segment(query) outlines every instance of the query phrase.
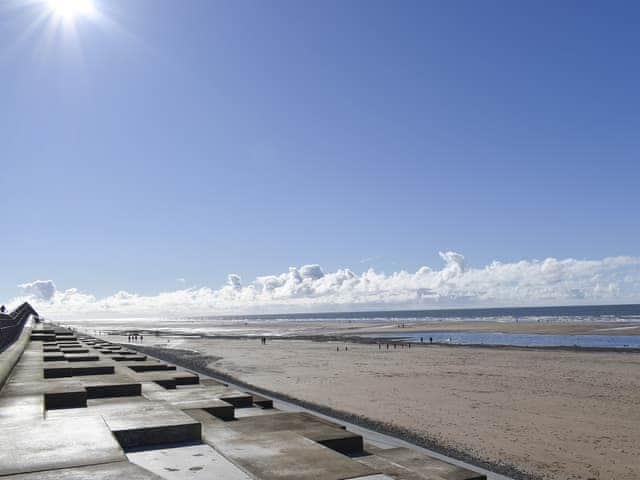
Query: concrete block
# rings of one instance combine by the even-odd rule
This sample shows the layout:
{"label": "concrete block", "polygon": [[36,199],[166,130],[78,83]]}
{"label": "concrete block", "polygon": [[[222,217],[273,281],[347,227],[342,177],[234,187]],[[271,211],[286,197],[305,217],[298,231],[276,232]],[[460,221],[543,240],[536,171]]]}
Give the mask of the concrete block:
{"label": "concrete block", "polygon": [[87,391],[83,388],[72,390],[67,390],[63,388],[51,389],[47,392],[44,393],[44,406],[46,410],[86,407],[87,395]]}
{"label": "concrete block", "polygon": [[61,361],[65,361],[66,359],[64,354],[62,353],[44,353],[42,357],[42,358],[44,362]]}
{"label": "concrete block", "polygon": [[55,378],[77,376],[96,375],[113,374],[115,370],[113,365],[108,363],[92,362],[48,362],[43,368],[44,378]]}
{"label": "concrete block", "polygon": [[222,400],[213,398],[208,400],[188,400],[169,402],[172,405],[188,414],[190,410],[198,409],[203,410],[217,418],[227,421],[232,420],[235,418],[234,414],[235,408],[230,404]]}
{"label": "concrete block", "polygon": [[60,347],[60,349],[59,350],[65,354],[74,354],[89,353],[89,349],[85,348],[80,348]]}
{"label": "concrete block", "polygon": [[157,445],[186,442],[199,442],[201,438],[201,427],[199,423],[180,411],[162,402],[153,402],[149,401],[128,407],[116,412],[109,412],[102,415],[105,421],[122,447],[126,449],[153,445]]}
{"label": "concrete block", "polygon": [[215,446],[221,453],[248,472],[261,480],[339,480],[370,475],[378,473],[368,467],[337,453],[293,432],[284,431],[257,435],[244,435],[234,439],[230,439]]}
{"label": "concrete block", "polygon": [[67,362],[50,362],[43,369],[43,374],[45,379],[53,378],[72,377],[72,369]]}
{"label": "concrete block", "polygon": [[283,412],[270,415],[256,416],[241,418],[234,422],[227,424],[230,429],[243,434],[265,432],[292,431],[341,453],[348,454],[362,451],[363,445],[362,437],[346,430],[339,425],[319,418],[307,412]]}
{"label": "concrete block", "polygon": [[163,478],[152,473],[139,466],[125,461],[96,465],[68,468],[5,476],[2,480],[111,480],[160,480]]}
{"label": "concrete block", "polygon": [[220,396],[220,399],[225,401],[237,408],[247,408],[253,406],[253,395],[242,392],[236,391],[230,391]]}
{"label": "concrete block", "polygon": [[35,420],[24,424],[5,427],[0,436],[0,450],[2,457],[0,464],[0,476],[65,468],[120,461],[125,459],[123,452],[111,434],[104,421],[98,417],[88,417],[61,421],[47,420]]}
{"label": "concrete block", "polygon": [[158,449],[127,454],[128,460],[150,471],[158,474],[167,480],[209,480],[213,479],[228,480],[248,480],[252,478],[220,454],[207,445],[196,445],[169,449]]}
{"label": "concrete block", "polygon": [[357,458],[357,461],[366,465],[380,472],[390,475],[399,480],[418,480],[426,478],[435,478],[445,480],[486,480],[486,476],[434,458],[411,449],[401,447],[388,449],[371,449],[372,455]]}
{"label": "concrete block", "polygon": [[148,360],[144,362],[137,362],[129,364],[125,364],[125,366],[136,372],[161,371],[176,370],[176,366],[158,362]]}
{"label": "concrete block", "polygon": [[181,385],[198,383],[199,379],[197,375],[188,372],[172,371],[153,371],[151,372],[143,372],[137,373],[131,372],[132,377],[137,379],[140,381],[152,381],[168,389],[175,389],[176,385]]}
{"label": "concrete block", "polygon": [[100,356],[94,354],[82,353],[73,353],[69,354],[65,354],[64,359],[69,362],[77,362],[98,361]]}
{"label": "concrete block", "polygon": [[5,396],[0,396],[0,432],[5,425],[27,423],[32,420],[39,420],[43,418],[44,412],[44,400],[42,395],[37,394],[33,395]]}
{"label": "concrete block", "polygon": [[265,409],[269,409],[273,408],[273,400],[271,399],[266,398],[256,394],[253,394],[253,404],[260,407]]}
{"label": "concrete block", "polygon": [[91,399],[104,398],[120,397],[141,396],[141,385],[138,383],[114,383],[110,384],[106,383],[101,385],[97,384],[89,385],[85,387],[87,394],[87,398]]}
{"label": "concrete block", "polygon": [[39,341],[43,342],[48,341],[55,341],[55,335],[53,334],[36,333],[32,333],[30,337],[31,342],[32,341]]}
{"label": "concrete block", "polygon": [[258,407],[254,406],[254,407],[243,408],[239,408],[234,411],[235,418],[241,418],[254,416],[261,415],[269,415],[281,412],[281,411],[275,408],[266,408]]}
{"label": "concrete block", "polygon": [[117,354],[115,355],[108,355],[108,357],[115,361],[120,362],[125,362],[138,361],[142,362],[147,360],[147,356],[145,355],[132,355],[128,354],[124,355],[122,354]]}
{"label": "concrete block", "polygon": [[171,374],[175,380],[177,385],[191,385],[199,383],[199,375],[189,372],[179,371]]}

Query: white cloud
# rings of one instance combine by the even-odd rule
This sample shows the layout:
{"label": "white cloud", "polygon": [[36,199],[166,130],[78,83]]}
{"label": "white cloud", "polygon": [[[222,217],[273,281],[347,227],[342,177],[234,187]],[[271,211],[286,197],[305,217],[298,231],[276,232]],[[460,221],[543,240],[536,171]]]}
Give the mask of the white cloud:
{"label": "white cloud", "polygon": [[640,302],[640,258],[624,256],[590,260],[563,259],[527,260],[511,263],[494,262],[481,268],[471,268],[460,253],[440,252],[444,265],[440,270],[425,266],[412,273],[403,270],[388,274],[369,269],[359,274],[347,268],[325,273],[319,265],[292,267],[285,273],[257,277],[254,281],[244,285],[239,274],[229,274],[227,284],[217,289],[207,287],[187,288],[146,297],[122,291],[102,299],[73,288],[58,292],[53,281],[39,281],[21,285],[30,300],[45,315],[186,315],[228,313],[271,312],[383,308],[425,308],[443,306],[470,306],[529,305],[626,302]]}
{"label": "white cloud", "polygon": [[36,299],[41,300],[48,301],[52,299],[56,291],[56,286],[52,280],[37,280],[30,283],[25,283],[18,286],[24,291],[24,293],[33,297]]}

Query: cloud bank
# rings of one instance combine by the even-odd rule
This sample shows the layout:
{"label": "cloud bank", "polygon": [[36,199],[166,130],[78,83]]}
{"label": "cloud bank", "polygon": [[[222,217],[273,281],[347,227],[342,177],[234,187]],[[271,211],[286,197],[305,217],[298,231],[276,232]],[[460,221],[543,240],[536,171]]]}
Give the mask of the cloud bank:
{"label": "cloud bank", "polygon": [[121,315],[178,315],[229,314],[407,308],[429,308],[463,306],[540,305],[595,303],[627,303],[640,302],[640,257],[621,256],[592,260],[563,259],[527,260],[511,263],[494,262],[481,268],[469,268],[462,254],[449,251],[439,253],[444,263],[439,270],[424,266],[413,272],[402,271],[386,274],[371,269],[359,274],[347,268],[327,273],[317,264],[292,267],[286,272],[275,275],[261,276],[245,284],[239,275],[230,273],[226,284],[216,289],[207,287],[187,288],[146,296],[122,291],[101,299],[75,288],[58,290],[52,280],[40,280],[20,285],[25,295],[12,301],[13,305],[28,299],[43,314],[58,317]]}

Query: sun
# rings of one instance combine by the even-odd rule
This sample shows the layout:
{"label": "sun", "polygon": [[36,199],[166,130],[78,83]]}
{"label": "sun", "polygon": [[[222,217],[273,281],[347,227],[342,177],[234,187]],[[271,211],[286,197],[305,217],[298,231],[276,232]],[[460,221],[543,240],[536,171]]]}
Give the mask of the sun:
{"label": "sun", "polygon": [[93,15],[96,11],[96,10],[93,0],[47,0],[47,4],[49,8],[55,15],[67,20],[73,20],[80,17],[88,17]]}

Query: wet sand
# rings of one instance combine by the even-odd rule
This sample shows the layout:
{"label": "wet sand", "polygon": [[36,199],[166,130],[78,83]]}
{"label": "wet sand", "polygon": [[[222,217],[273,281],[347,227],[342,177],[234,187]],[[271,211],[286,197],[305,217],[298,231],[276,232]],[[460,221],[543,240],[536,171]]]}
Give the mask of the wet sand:
{"label": "wet sand", "polygon": [[491,332],[529,334],[598,335],[640,335],[640,322],[590,322],[560,321],[556,320],[544,322],[525,321],[519,322],[477,321],[461,321],[457,322],[445,321],[441,322],[433,321],[421,321],[406,323],[378,325],[370,325],[349,329],[353,333],[396,333],[400,334],[414,332]]}
{"label": "wet sand", "polygon": [[597,352],[503,348],[428,346],[382,349],[370,344],[349,344],[346,352],[344,343],[272,339],[263,347],[258,339],[145,338],[144,345],[194,350],[209,357],[209,366],[250,384],[338,410],[353,413],[406,430],[447,452],[457,451],[499,466],[507,473],[512,465],[532,478],[565,479],[605,479],[634,480],[640,478],[640,353]]}
{"label": "wet sand", "polygon": [[134,330],[156,331],[162,334],[187,334],[241,336],[249,335],[262,336],[301,336],[310,337],[330,335],[351,336],[380,333],[401,335],[414,332],[487,332],[537,334],[624,335],[640,335],[640,321],[604,321],[565,319],[556,317],[539,321],[525,320],[517,322],[510,320],[499,321],[495,320],[459,321],[453,320],[409,320],[393,321],[388,319],[372,320],[244,320],[150,319],[95,319],[60,321],[60,325],[67,325],[92,333],[99,331],[121,331],[126,328]]}

